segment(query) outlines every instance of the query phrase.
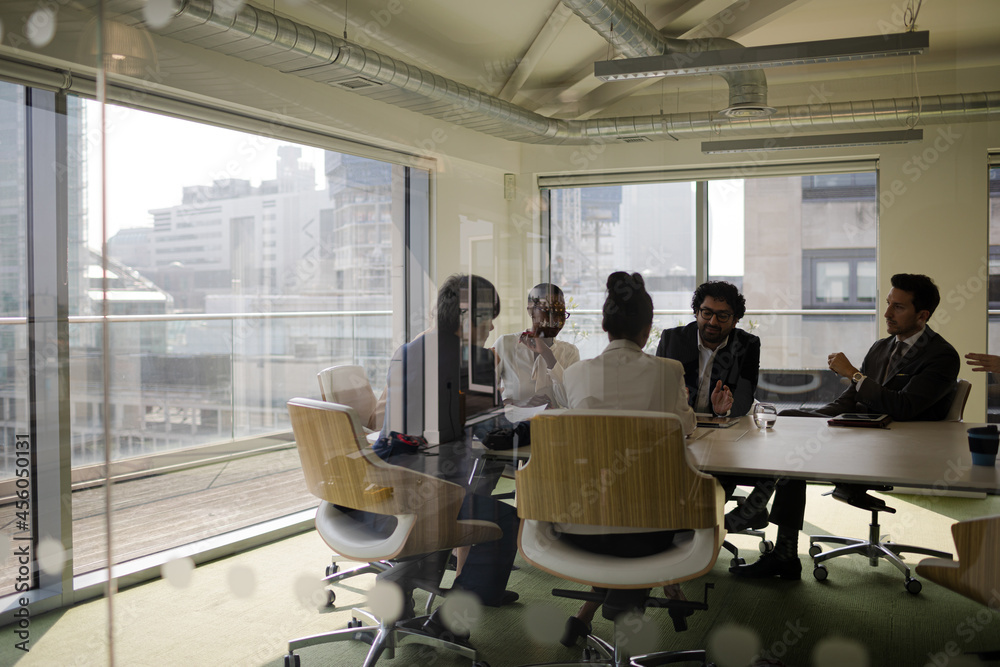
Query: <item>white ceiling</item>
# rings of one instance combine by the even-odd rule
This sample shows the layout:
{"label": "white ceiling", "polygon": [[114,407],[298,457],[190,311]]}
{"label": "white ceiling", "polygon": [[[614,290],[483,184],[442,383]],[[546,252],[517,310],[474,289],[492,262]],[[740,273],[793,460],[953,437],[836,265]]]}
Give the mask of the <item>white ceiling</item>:
{"label": "white ceiling", "polygon": [[[706,75],[627,82],[603,83],[593,77],[593,62],[615,56],[607,41],[557,0],[253,0],[252,5],[335,36],[354,42],[548,117],[582,119],[647,114],[718,110],[727,106],[727,84],[718,77]],[[903,13],[908,6],[919,6],[915,29],[930,31],[930,52],[920,56],[766,69],[770,106],[814,103],[818,97],[838,101],[995,90],[1000,82],[1000,0],[633,0],[637,7],[668,37],[691,39],[707,36],[727,37],[748,46],[870,35],[904,30]],[[57,61],[80,61],[80,37],[95,14],[96,0],[72,0],[51,4],[60,7],[55,40],[43,48],[22,45],[25,23],[40,4],[35,0],[4,0],[0,5],[0,52],[50,57]],[[219,67],[219,57],[157,37],[158,66],[172,86],[205,89],[207,81],[234,99],[238,94]],[[106,15],[114,19],[120,12],[142,7],[146,0],[107,0]],[[249,105],[258,91],[243,92]]]}
{"label": "white ceiling", "polygon": [[[593,77],[593,62],[614,56],[607,42],[557,0],[278,0],[259,4],[341,37],[343,33],[345,4],[348,12],[348,40],[357,41],[368,30],[372,48],[497,96],[542,32],[537,62],[524,64],[524,81],[501,97],[547,116],[581,118],[621,114],[614,106],[627,98],[646,97],[640,106],[658,106],[661,99],[696,91],[713,91],[725,107],[726,85],[716,76],[673,77],[640,83],[628,82],[602,83]],[[748,46],[903,32],[907,0],[633,0],[637,7],[667,36],[688,39],[710,36],[728,37]],[[929,85],[943,85],[965,68],[1000,67],[1000,3],[996,0],[922,0],[915,28],[930,31],[930,50],[925,55],[869,61],[767,69],[768,86],[782,97],[777,104],[797,103],[782,87],[876,76],[906,77],[908,86],[913,70],[930,78]],[[550,21],[555,25],[550,34],[543,30]]]}

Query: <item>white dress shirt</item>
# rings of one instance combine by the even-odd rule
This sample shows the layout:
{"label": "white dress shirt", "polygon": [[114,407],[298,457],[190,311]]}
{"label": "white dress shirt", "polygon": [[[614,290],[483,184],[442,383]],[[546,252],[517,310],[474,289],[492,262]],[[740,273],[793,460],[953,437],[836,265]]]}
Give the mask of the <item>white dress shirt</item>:
{"label": "white dress shirt", "polygon": [[556,361],[555,367],[549,369],[543,358],[519,342],[520,334],[506,334],[497,339],[495,346],[498,361],[497,372],[501,388],[501,395],[504,400],[526,401],[537,395],[543,395],[549,398],[551,407],[565,407],[566,399],[563,383],[565,369],[579,361],[580,357],[577,346],[553,338],[551,349]]}
{"label": "white dress shirt", "polygon": [[675,413],[680,419],[685,434],[690,434],[696,427],[695,413],[688,404],[682,364],[675,360],[656,357],[644,353],[640,347],[631,341],[620,339],[610,342],[603,352],[593,359],[580,361],[564,371],[564,385],[568,408],[644,410]]}
{"label": "white dress shirt", "polygon": [[700,413],[715,413],[711,400],[711,393],[713,389],[711,381],[712,370],[716,353],[727,346],[729,335],[714,350],[705,346],[699,332],[698,339],[698,348],[700,357],[699,374],[699,388],[694,408]]}

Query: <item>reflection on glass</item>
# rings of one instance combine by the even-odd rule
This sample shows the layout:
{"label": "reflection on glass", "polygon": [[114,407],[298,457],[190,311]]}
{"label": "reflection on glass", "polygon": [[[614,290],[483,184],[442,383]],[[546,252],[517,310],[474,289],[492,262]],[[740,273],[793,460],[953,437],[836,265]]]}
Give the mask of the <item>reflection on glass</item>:
{"label": "reflection on glass", "polygon": [[[989,307],[990,311],[988,327],[988,354],[1000,354],[1000,316],[994,312],[1000,309],[1000,168],[989,168],[989,251]],[[987,417],[990,422],[1000,422],[1000,384],[990,383],[987,387]]]}
{"label": "reflection on glass", "polygon": [[15,435],[27,432],[28,412],[27,332],[24,324],[14,319],[27,316],[27,241],[26,234],[27,168],[24,150],[26,131],[24,103],[26,90],[20,86],[0,81],[0,318],[12,318],[0,323],[0,439],[0,481],[13,480],[16,468]]}

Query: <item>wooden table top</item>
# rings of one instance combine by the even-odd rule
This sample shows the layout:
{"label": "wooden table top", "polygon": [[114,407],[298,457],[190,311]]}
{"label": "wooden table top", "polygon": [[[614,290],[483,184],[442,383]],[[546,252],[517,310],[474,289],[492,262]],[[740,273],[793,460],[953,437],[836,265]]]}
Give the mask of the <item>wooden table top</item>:
{"label": "wooden table top", "polygon": [[748,415],[729,429],[698,428],[689,440],[689,448],[696,466],[704,472],[763,477],[781,477],[834,482],[849,482],[930,488],[941,491],[952,490],[1000,493],[1000,466],[988,467],[972,465],[966,429],[983,424],[963,422],[893,422],[887,429],[828,426],[826,419],[803,417],[779,417],[773,429],[759,432]]}

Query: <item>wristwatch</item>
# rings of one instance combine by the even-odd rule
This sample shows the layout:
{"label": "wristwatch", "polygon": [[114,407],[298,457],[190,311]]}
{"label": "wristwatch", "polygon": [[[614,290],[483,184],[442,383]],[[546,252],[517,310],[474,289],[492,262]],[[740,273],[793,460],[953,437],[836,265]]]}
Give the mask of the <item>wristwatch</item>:
{"label": "wristwatch", "polygon": [[852,381],[856,384],[861,382],[865,377],[859,370],[858,372],[854,373],[852,377]]}

